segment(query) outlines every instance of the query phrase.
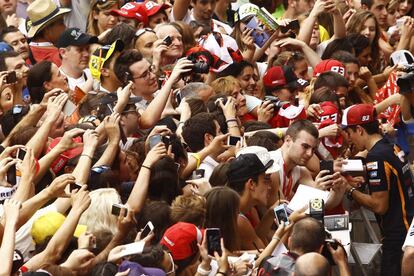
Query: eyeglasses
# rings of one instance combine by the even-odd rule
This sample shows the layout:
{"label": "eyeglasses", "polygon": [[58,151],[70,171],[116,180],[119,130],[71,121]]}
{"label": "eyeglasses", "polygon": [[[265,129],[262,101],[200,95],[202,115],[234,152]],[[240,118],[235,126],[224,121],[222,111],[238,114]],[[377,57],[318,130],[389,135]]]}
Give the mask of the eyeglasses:
{"label": "eyeglasses", "polygon": [[141,76],[133,77],[131,78],[134,79],[140,79],[140,78],[146,81],[148,81],[152,73],[153,75],[154,73],[154,68],[155,68],[152,64]]}
{"label": "eyeglasses", "polygon": [[136,31],[135,35],[136,39],[137,39],[146,32],[151,32],[155,34],[155,31],[149,28],[142,28],[144,29],[140,29]]}
{"label": "eyeglasses", "polygon": [[169,275],[175,273],[175,264],[172,256],[171,253],[168,253],[168,255],[169,255],[172,266],[172,267],[171,271],[167,272],[166,275]]}

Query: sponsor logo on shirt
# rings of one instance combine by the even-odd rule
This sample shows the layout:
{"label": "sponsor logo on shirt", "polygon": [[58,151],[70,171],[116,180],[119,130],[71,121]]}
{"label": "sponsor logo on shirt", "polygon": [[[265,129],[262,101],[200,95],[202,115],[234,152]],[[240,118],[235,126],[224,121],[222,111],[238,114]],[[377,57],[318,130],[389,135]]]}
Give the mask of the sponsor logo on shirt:
{"label": "sponsor logo on shirt", "polygon": [[371,171],[369,174],[371,178],[376,178],[378,176],[378,172],[376,171]]}
{"label": "sponsor logo on shirt", "polygon": [[381,179],[371,179],[370,178],[369,183],[371,186],[376,186],[380,185]]}
{"label": "sponsor logo on shirt", "polygon": [[366,165],[368,171],[373,170],[377,170],[378,168],[378,162],[368,162]]}

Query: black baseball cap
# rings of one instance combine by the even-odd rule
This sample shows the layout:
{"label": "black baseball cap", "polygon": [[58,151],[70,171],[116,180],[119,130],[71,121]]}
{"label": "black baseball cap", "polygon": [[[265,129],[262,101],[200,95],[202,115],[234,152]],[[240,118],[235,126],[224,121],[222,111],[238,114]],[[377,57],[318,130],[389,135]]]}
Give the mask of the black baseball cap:
{"label": "black baseball cap", "polygon": [[273,165],[274,161],[271,159],[265,164],[261,161],[257,155],[252,153],[243,154],[232,160],[229,167],[227,174],[228,180],[229,183],[236,182],[246,180],[250,178],[258,175],[265,172]]}
{"label": "black baseball cap", "polygon": [[64,48],[70,46],[82,46],[91,44],[96,43],[98,43],[98,39],[96,36],[92,36],[88,34],[81,32],[79,28],[69,28],[64,31],[59,38],[57,44],[55,45],[59,48]]}

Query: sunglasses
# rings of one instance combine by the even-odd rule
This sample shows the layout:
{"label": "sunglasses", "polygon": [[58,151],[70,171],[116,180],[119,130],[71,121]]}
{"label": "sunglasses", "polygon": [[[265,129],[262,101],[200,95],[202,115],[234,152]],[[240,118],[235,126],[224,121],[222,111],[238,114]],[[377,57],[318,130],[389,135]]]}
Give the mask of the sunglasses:
{"label": "sunglasses", "polygon": [[135,36],[137,40],[141,35],[142,35],[147,32],[151,32],[155,34],[155,31],[149,28],[142,28],[144,29],[140,29],[136,31]]}

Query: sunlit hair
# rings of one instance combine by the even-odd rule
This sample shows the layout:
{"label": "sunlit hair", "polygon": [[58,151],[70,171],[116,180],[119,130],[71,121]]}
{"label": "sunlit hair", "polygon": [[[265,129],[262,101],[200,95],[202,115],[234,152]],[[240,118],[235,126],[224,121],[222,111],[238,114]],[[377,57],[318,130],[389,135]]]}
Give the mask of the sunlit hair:
{"label": "sunlit hair", "polygon": [[237,86],[240,87],[240,83],[235,77],[231,76],[225,76],[227,77],[222,77],[217,79],[210,84],[216,94],[218,93],[222,93],[231,96],[234,90]]}
{"label": "sunlit hair", "polygon": [[87,231],[94,233],[101,231],[110,230],[114,235],[117,229],[117,217],[111,214],[112,205],[115,203],[120,203],[120,197],[118,193],[115,189],[111,188],[102,188],[93,191],[89,193],[91,200],[91,204],[87,210],[83,213],[80,219],[79,223],[87,226]]}
{"label": "sunlit hair", "polygon": [[112,8],[116,3],[119,7],[119,4],[117,0],[109,0],[105,1],[99,0],[92,0],[90,6],[90,11],[88,16],[87,27],[87,33],[88,33],[95,36],[99,35],[100,33],[96,19],[94,19],[94,14],[98,14],[99,12],[112,9]]}

